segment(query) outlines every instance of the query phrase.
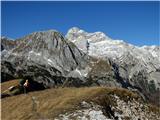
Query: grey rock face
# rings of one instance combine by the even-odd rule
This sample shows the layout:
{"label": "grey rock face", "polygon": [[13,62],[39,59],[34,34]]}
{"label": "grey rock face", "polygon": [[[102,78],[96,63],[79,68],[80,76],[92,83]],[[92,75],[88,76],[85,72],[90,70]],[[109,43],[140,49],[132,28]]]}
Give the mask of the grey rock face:
{"label": "grey rock face", "polygon": [[[51,31],[37,32],[34,33],[19,39],[12,41],[15,45],[19,40],[19,44],[16,46],[11,47],[7,47],[8,51],[4,54],[2,56],[2,81],[9,79],[6,77],[8,74],[14,78],[26,76],[30,76],[33,79],[39,82],[42,82],[48,87],[56,85],[62,83],[66,76],[72,71],[77,68],[82,69],[85,67],[87,59],[86,54],[85,54],[78,49],[74,44],[69,41],[66,40],[61,34],[56,31],[50,30]],[[13,49],[8,49],[8,48],[12,48]]]}
{"label": "grey rock face", "polygon": [[5,48],[5,50],[9,50],[15,47],[16,46],[16,42],[13,40],[9,38],[5,37],[1,37],[1,50],[2,52]]}

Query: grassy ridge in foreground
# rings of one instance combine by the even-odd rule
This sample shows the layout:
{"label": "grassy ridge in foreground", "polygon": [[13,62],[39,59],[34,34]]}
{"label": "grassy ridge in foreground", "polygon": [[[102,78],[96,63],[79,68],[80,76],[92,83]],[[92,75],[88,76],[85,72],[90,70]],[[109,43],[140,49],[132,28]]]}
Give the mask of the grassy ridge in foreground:
{"label": "grassy ridge in foreground", "polygon": [[[115,94],[125,101],[133,98],[138,100],[139,96],[138,95],[134,93],[124,89],[117,88],[91,87],[84,87],[82,88],[58,88],[48,89],[41,91],[31,92],[26,95],[23,94],[15,96],[5,98],[1,100],[2,102],[2,119],[9,120],[14,119],[18,120],[39,119],[47,119],[54,118],[58,115],[62,113],[65,113],[65,111],[73,111],[80,108],[79,107],[80,102],[85,101],[89,102],[92,101],[96,103],[101,105],[108,104],[114,104],[114,100],[109,96]],[[5,84],[7,83],[2,83],[1,85],[3,88],[3,84],[7,85]],[[11,82],[10,80],[8,83]]]}

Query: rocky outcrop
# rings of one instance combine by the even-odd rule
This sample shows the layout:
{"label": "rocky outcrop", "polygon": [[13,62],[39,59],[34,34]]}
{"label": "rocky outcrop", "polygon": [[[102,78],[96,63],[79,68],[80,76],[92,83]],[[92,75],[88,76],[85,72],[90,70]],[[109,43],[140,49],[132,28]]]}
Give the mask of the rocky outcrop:
{"label": "rocky outcrop", "polygon": [[1,51],[5,50],[9,50],[14,48],[14,46],[15,48],[17,44],[16,43],[14,40],[6,37],[1,37]]}
{"label": "rocky outcrop", "polygon": [[[113,97],[115,102],[114,105],[111,105],[107,107],[105,106],[98,105],[92,102],[88,103],[84,101],[80,103],[81,109],[77,110],[73,112],[69,112],[64,114],[60,114],[55,120],[69,120],[78,119],[95,120],[134,120],[158,120],[160,116],[160,114],[152,111],[149,105],[142,103],[134,99],[130,99],[129,101],[125,101],[116,95],[111,96]],[[105,108],[107,109],[104,109]]]}

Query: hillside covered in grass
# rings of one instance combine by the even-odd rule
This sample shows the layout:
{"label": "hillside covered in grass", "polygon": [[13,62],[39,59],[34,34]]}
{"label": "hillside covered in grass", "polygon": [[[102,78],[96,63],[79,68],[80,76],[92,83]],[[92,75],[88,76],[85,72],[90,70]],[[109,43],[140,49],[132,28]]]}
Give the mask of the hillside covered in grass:
{"label": "hillside covered in grass", "polygon": [[[25,120],[32,119],[30,120],[39,119],[47,119],[51,120],[55,119],[60,120],[72,120],[85,118],[89,120],[94,119],[105,119],[103,120],[112,119],[128,119],[132,120],[134,116],[138,119],[148,118],[150,120],[157,120],[160,116],[158,108],[149,105],[145,103],[141,99],[137,94],[129,91],[125,89],[106,87],[87,87],[77,88],[71,87],[73,88],[56,88],[48,89],[41,91],[31,92],[27,94],[23,94],[10,97],[3,98],[1,101],[2,105],[2,120]],[[9,81],[1,84],[2,92],[10,85],[15,84],[17,81]]]}

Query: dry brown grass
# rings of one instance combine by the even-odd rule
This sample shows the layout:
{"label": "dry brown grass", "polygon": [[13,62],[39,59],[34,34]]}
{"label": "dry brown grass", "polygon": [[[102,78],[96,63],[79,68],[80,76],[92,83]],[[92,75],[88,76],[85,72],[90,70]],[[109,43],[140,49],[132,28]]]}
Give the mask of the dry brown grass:
{"label": "dry brown grass", "polygon": [[[65,113],[65,111],[72,111],[76,109],[78,109],[79,103],[83,101],[91,101],[96,102],[98,96],[105,96],[111,94],[116,94],[122,98],[127,99],[128,99],[127,96],[137,99],[138,97],[137,95],[124,89],[113,88],[95,87],[84,87],[82,88],[58,88],[48,89],[41,91],[31,92],[26,95],[23,94],[15,96],[4,98],[0,101],[2,101],[2,119],[5,120],[14,120],[43,119],[52,119],[54,118],[61,113]],[[33,109],[33,103],[32,96],[33,98],[34,96],[37,101],[36,105],[34,108],[36,109]],[[103,97],[105,98],[105,102],[108,104],[107,100],[109,101],[109,105],[112,100],[111,99],[110,101],[108,97]],[[7,83],[2,83],[2,87],[6,86]],[[103,103],[103,101],[99,103]],[[102,100],[100,99],[99,99],[98,100]]]}
{"label": "dry brown grass", "polygon": [[1,92],[3,92],[7,90],[10,86],[14,86],[18,85],[19,81],[19,79],[15,80],[11,80],[6,82],[0,83],[1,85]]}

